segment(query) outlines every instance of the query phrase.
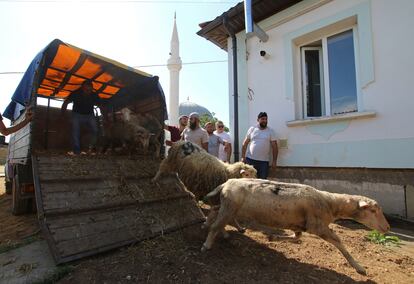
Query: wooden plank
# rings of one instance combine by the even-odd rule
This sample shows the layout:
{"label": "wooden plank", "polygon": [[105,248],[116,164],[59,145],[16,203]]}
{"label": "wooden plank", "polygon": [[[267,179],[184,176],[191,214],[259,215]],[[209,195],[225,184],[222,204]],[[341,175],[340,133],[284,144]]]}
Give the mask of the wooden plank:
{"label": "wooden plank", "polygon": [[26,136],[24,137],[23,137],[19,140],[12,144],[10,148],[14,153],[18,153],[20,149],[28,149],[30,146],[30,136]]}
{"label": "wooden plank", "polygon": [[10,149],[15,152],[22,148],[28,148],[30,145],[30,137],[28,136],[23,137],[23,138],[16,142],[11,145]]}
{"label": "wooden plank", "polygon": [[187,196],[190,193],[180,191],[178,187],[161,188],[160,186],[152,184],[149,179],[145,180],[141,182],[128,180],[123,185],[123,181],[112,179],[107,179],[98,181],[74,182],[61,184],[53,183],[43,183],[42,194],[44,211],[50,213],[63,212],[73,210],[78,210],[90,208],[109,206],[118,206],[121,204],[151,202],[158,200],[162,200]]}
{"label": "wooden plank", "polygon": [[58,181],[65,182],[69,181],[84,180],[98,180],[113,176],[119,178],[153,178],[157,172],[150,172],[142,171],[138,167],[136,172],[129,172],[119,171],[115,169],[99,169],[93,170],[78,168],[68,168],[66,169],[58,169],[47,171],[43,170],[39,170],[41,177],[41,182]]}
{"label": "wooden plank", "polygon": [[30,153],[30,145],[24,145],[23,147],[17,148],[14,147],[10,148],[9,153],[9,158],[12,159],[22,158],[26,158],[28,157],[28,153]]}
{"label": "wooden plank", "polygon": [[48,142],[47,141],[48,150],[61,150],[68,151],[72,148],[71,129],[71,113],[68,111],[62,114],[60,108],[52,107],[49,108],[49,115],[48,113],[47,106],[37,105],[35,110],[35,114],[33,123],[32,142],[32,147],[34,151],[40,151],[45,149],[45,132],[48,128],[47,138]]}
{"label": "wooden plank", "polygon": [[127,240],[136,241],[160,234],[170,229],[178,227],[183,227],[186,223],[191,224],[195,217],[187,213],[191,210],[186,210],[195,205],[191,204],[180,203],[181,211],[186,211],[186,214],[171,214],[163,213],[161,209],[165,209],[170,213],[176,210],[177,205],[171,204],[169,209],[165,205],[161,208],[147,208],[147,210],[135,210],[135,218],[131,218],[129,213],[124,215],[116,221],[109,220],[107,223],[85,223],[76,230],[71,232],[73,239],[59,241],[57,238],[67,235],[68,229],[66,227],[64,232],[52,231],[56,241],[58,250],[62,257],[100,248],[114,243],[123,242]]}
{"label": "wooden plank", "polygon": [[70,183],[60,183],[55,181],[45,182],[42,185],[42,195],[57,194],[64,194],[73,192],[77,194],[81,194],[85,192],[96,192],[96,194],[110,194],[114,196],[120,194],[127,195],[131,197],[136,197],[135,200],[139,201],[142,197],[147,198],[152,198],[155,196],[162,196],[170,194],[170,192],[175,192],[179,191],[179,185],[175,184],[171,184],[171,186],[164,188],[162,184],[152,182],[151,178],[127,178],[112,176],[99,180],[89,180],[85,181],[79,180],[74,180]]}
{"label": "wooden plank", "polygon": [[[75,180],[70,183],[62,183],[55,181],[44,182],[42,188],[42,194],[56,194],[69,192],[88,191],[101,191],[105,192],[111,189],[115,189],[120,183],[123,179],[111,176],[106,178],[105,180],[93,180],[87,181]],[[149,186],[151,184],[151,180],[149,178],[145,179],[143,177],[142,182]],[[133,182],[140,179],[126,179],[127,183]]]}
{"label": "wooden plank", "polygon": [[[146,158],[146,156],[139,156],[135,157],[121,156],[101,155],[93,156],[75,156],[61,155],[39,156],[38,154],[39,166],[46,165],[44,166],[53,165],[57,166],[56,162],[61,163],[77,164],[82,165],[82,164],[99,166],[102,163],[106,165],[124,165],[126,166],[147,163],[155,165],[159,165],[160,161],[156,159],[150,158]],[[100,164],[96,164],[98,161]]]}
{"label": "wooden plank", "polygon": [[108,156],[96,157],[75,157],[59,156],[62,158],[54,157],[40,158],[38,162],[41,181],[64,180],[73,180],[98,179],[115,176],[122,178],[128,178],[132,177],[137,178],[149,178],[155,176],[159,166],[159,160],[149,160],[151,159],[136,161],[138,160],[116,159],[110,162]]}
{"label": "wooden plank", "polygon": [[[68,217],[72,222],[68,224],[68,218],[63,219],[57,219],[48,220],[49,227],[57,242],[72,240],[76,240],[81,237],[91,236],[117,230],[126,226],[133,231],[140,227],[141,224],[152,225],[157,223],[166,223],[166,218],[173,218],[175,223],[185,223],[192,219],[195,215],[199,214],[198,211],[192,211],[193,204],[189,198],[172,201],[172,200],[156,203],[137,206],[131,206],[122,210],[101,212],[97,211],[93,213],[74,215]],[[178,214],[167,214],[164,212],[159,212],[159,209],[171,210],[171,207],[175,207],[178,205],[183,206],[185,213],[181,214],[180,218],[176,218]],[[75,231],[77,234],[70,234]]]}
{"label": "wooden plank", "polygon": [[146,168],[156,171],[161,161],[158,159],[147,159],[146,160],[144,156],[140,156],[136,159],[128,159],[128,157],[122,156],[109,156],[105,155],[89,156],[83,156],[83,155],[75,157],[65,155],[56,156],[44,157],[38,158],[40,168],[47,168],[66,167],[70,166],[75,167],[89,167],[93,166],[95,168],[108,168],[124,170],[124,171],[132,168],[138,166],[141,168],[145,165]]}
{"label": "wooden plank", "polygon": [[144,174],[148,174],[156,173],[158,169],[159,163],[146,163],[145,165],[137,162],[133,163],[127,163],[123,164],[114,162],[109,164],[99,159],[96,159],[92,161],[87,163],[79,162],[71,162],[71,163],[63,161],[59,162],[61,164],[45,164],[41,163],[39,170],[41,172],[48,172],[52,171],[59,172],[65,172],[69,173],[74,172],[82,172],[82,170],[86,174],[92,173],[98,171],[107,171],[111,170],[119,175],[121,175],[125,173],[136,172]]}
{"label": "wooden plank", "polygon": [[[18,141],[22,139],[22,138],[30,135],[31,130],[31,126],[32,122],[30,122],[22,128],[16,132],[15,131],[13,138],[14,136],[14,141]],[[22,119],[18,119],[16,123],[13,124],[13,125],[18,123],[19,122],[24,120],[23,117]]]}

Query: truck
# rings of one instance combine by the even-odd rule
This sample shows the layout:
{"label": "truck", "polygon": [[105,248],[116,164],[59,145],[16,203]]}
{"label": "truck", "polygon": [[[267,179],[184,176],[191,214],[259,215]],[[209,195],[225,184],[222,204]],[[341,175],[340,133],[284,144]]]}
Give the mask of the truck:
{"label": "truck", "polygon": [[[14,123],[18,123],[25,118],[27,106],[31,106],[33,113],[32,122],[10,136],[6,166],[6,179],[12,190],[12,213],[16,215],[36,212],[42,232],[48,243],[56,263],[63,263],[202,222],[204,218],[194,199],[176,175],[167,179],[163,182],[155,184],[150,180],[157,171],[164,152],[162,147],[143,152],[123,154],[115,152],[109,154],[69,156],[67,152],[71,150],[71,111],[62,112],[60,106],[65,98],[80,87],[85,80],[92,81],[93,89],[105,103],[105,108],[114,114],[125,107],[137,114],[156,119],[162,127],[167,116],[164,93],[157,77],[146,73],[56,39],[46,46],[31,62],[3,115]],[[95,115],[102,137],[106,131],[102,112],[96,108]],[[81,137],[83,146],[90,138],[86,131]],[[163,134],[156,137],[163,145]]]}

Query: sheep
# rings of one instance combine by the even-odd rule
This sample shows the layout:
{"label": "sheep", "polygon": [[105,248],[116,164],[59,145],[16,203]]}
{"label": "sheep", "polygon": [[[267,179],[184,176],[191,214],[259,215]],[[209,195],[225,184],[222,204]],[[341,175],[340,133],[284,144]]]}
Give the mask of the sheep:
{"label": "sheep", "polygon": [[104,113],[103,128],[104,131],[100,141],[102,147],[101,152],[107,153],[108,148],[115,151],[122,151],[130,153],[138,152],[136,151],[141,148],[143,154],[147,154],[148,150],[151,133],[145,128],[133,121],[130,117],[126,118],[123,112],[118,113]]}
{"label": "sheep", "polygon": [[161,123],[152,115],[147,113],[143,115],[136,113],[132,112],[129,108],[125,107],[126,108],[121,109],[123,120],[132,125],[139,126],[143,127],[149,132],[148,143],[145,144],[146,148],[144,148],[144,154],[147,154],[148,148],[152,147],[155,157],[159,158],[160,153],[161,145],[160,139],[163,132],[163,127]]}
{"label": "sheep", "polygon": [[180,141],[173,144],[169,151],[167,158],[162,161],[158,171],[153,179],[154,182],[160,179],[162,175],[173,172],[177,172],[180,178],[186,186],[195,196],[198,201],[210,191],[230,178],[252,177],[256,177],[256,171],[252,166],[239,162],[232,164],[227,164],[221,161],[217,158],[209,154],[203,149],[197,145],[190,142]]}
{"label": "sheep", "polygon": [[278,182],[258,179],[231,179],[219,186],[206,196],[213,197],[220,194],[220,206],[218,210],[212,210],[206,221],[206,226],[210,226],[207,238],[202,247],[202,251],[210,249],[218,232],[223,231],[226,224],[236,218],[246,219],[268,227],[293,230],[295,234],[284,238],[296,240],[300,238],[301,233],[305,231],[318,236],[334,245],[343,255],[349,263],[358,273],[366,274],[365,269],[355,261],[343,245],[337,235],[329,228],[329,224],[339,219],[351,219],[363,224],[368,227],[384,233],[388,231],[390,227],[383,214],[382,210],[376,201],[363,196],[332,193],[320,191],[308,185]]}

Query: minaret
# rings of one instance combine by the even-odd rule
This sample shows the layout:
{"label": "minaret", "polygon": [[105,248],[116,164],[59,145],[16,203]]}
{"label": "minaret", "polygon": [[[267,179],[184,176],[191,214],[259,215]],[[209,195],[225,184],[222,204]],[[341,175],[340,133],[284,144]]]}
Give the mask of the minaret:
{"label": "minaret", "polygon": [[168,60],[167,66],[170,72],[170,85],[169,108],[169,125],[178,125],[179,103],[179,73],[182,67],[182,63],[181,59],[179,55],[179,42],[177,29],[176,24],[176,14],[174,14],[174,24],[170,48],[170,56]]}

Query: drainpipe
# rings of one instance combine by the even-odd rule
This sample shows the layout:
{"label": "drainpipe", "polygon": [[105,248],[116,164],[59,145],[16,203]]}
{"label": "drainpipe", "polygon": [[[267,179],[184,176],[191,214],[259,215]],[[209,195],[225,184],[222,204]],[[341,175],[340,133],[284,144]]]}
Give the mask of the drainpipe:
{"label": "drainpipe", "polygon": [[232,39],[233,66],[233,85],[234,95],[233,93],[234,99],[233,103],[234,105],[234,148],[233,146],[234,152],[234,160],[235,162],[239,161],[239,136],[238,103],[238,85],[237,62],[237,40],[234,31],[229,27],[228,22],[228,16],[226,13],[223,18],[223,25],[226,30],[228,34]]}

